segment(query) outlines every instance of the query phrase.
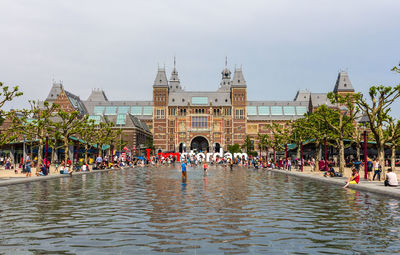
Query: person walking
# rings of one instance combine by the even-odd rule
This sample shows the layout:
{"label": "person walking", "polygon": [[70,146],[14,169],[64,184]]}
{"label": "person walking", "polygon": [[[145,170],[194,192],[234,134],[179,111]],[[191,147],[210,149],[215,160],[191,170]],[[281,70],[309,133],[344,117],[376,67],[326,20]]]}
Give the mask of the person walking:
{"label": "person walking", "polygon": [[25,162],[26,166],[25,165],[26,169],[26,177],[29,177],[27,176],[31,177],[31,165],[32,163],[28,154],[26,157],[26,164]]}
{"label": "person walking", "polygon": [[187,165],[186,161],[183,161],[182,165],[181,163],[182,177],[182,181],[186,182],[187,178]]}
{"label": "person walking", "polygon": [[377,177],[380,182],[381,172],[381,167],[379,163],[378,159],[375,159],[374,164],[373,162],[374,166],[374,174],[372,180],[374,180],[376,176],[377,176]]}

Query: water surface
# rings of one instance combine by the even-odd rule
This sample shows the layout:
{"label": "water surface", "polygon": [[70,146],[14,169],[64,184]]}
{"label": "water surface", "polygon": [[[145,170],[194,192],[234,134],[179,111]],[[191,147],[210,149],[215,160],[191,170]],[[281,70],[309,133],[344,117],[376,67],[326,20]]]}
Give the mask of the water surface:
{"label": "water surface", "polygon": [[342,189],[337,186],[287,176],[262,170],[212,168],[205,177],[201,168],[189,170],[187,183],[182,182],[179,171],[174,167],[159,169],[139,168],[77,176],[5,187],[0,187],[0,253],[11,254],[154,254],[159,253],[210,254],[351,254],[400,253],[400,213],[398,200],[356,191]]}

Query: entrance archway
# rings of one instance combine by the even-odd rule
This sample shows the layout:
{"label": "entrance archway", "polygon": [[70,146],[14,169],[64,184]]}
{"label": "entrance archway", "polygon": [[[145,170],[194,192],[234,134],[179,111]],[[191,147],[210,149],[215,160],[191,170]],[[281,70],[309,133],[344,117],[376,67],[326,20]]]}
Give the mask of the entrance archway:
{"label": "entrance archway", "polygon": [[179,152],[181,153],[185,152],[186,148],[186,145],[184,143],[180,143],[179,146]]}
{"label": "entrance archway", "polygon": [[195,151],[196,152],[202,152],[209,151],[209,144],[206,138],[205,138],[201,136],[197,136],[191,141],[191,145],[190,146],[191,150]]}
{"label": "entrance archway", "polygon": [[220,151],[221,146],[220,145],[219,143],[215,143],[215,152],[219,153]]}

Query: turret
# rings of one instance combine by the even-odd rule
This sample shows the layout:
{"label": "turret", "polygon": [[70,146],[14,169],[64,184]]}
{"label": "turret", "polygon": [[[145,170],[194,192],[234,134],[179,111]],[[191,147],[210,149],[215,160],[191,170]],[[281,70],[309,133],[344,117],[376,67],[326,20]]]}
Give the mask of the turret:
{"label": "turret", "polygon": [[246,82],[243,75],[242,69],[241,67],[239,68],[235,68],[234,75],[231,83],[233,87],[234,86],[246,86]]}
{"label": "turret", "polygon": [[348,73],[344,71],[340,71],[342,72],[339,72],[335,86],[333,92],[339,94],[345,94],[350,93],[348,94],[353,94],[355,91],[350,80],[349,79]]}
{"label": "turret", "polygon": [[222,79],[220,84],[219,91],[230,91],[231,81],[231,72],[227,67],[227,58],[225,61],[225,67],[222,71],[221,73],[222,75]]}
{"label": "turret", "polygon": [[153,86],[157,86],[164,87],[164,86],[168,87],[168,82],[165,70],[165,68],[158,68],[158,71],[155,79],[154,82]]}
{"label": "turret", "polygon": [[178,73],[176,69],[176,60],[174,57],[174,67],[170,77],[169,83],[170,91],[172,92],[181,91],[182,89],[179,78]]}

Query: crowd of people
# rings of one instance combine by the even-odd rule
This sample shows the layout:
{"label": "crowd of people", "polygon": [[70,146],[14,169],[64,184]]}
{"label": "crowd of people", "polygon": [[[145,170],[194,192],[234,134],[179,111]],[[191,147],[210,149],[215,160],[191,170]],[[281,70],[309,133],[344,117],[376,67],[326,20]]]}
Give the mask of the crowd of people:
{"label": "crowd of people", "polygon": [[[243,156],[234,158],[217,157],[211,158],[208,163],[205,158],[193,156],[189,156],[178,158],[175,156],[166,156],[162,154],[149,157],[136,157],[111,155],[99,156],[89,160],[89,164],[81,159],[73,164],[70,159],[63,161],[59,164],[55,164],[56,173],[72,175],[73,172],[84,172],[92,170],[111,169],[115,169],[150,166],[157,167],[175,165],[178,161],[182,171],[182,178],[187,179],[186,171],[188,166],[193,167],[203,166],[204,174],[207,174],[209,165],[219,165],[232,170],[234,166],[245,167],[255,169],[280,169],[290,171],[293,169],[300,171],[305,166],[309,166],[314,172],[317,163],[313,157],[306,160],[301,160],[298,158],[292,159],[291,157],[265,160],[267,159],[260,157],[248,157]],[[37,167],[36,176],[47,176],[50,172],[50,161],[45,158],[38,168],[37,161],[33,160],[27,155],[21,167],[26,176],[30,178],[33,167]],[[372,160],[368,158],[367,165],[367,179],[370,181],[381,180],[382,167],[377,159]],[[360,171],[365,167],[364,162],[354,160],[351,165],[347,165],[352,167],[352,174],[347,180],[344,187],[348,187],[349,184],[358,184],[360,180]],[[324,172],[324,177],[342,177],[342,175],[334,170],[335,161],[330,161],[326,162],[322,160],[318,162],[319,170]],[[385,176],[385,186],[398,186],[397,175],[389,168]],[[6,169],[11,169],[11,158],[0,157],[0,164],[4,165]]]}

